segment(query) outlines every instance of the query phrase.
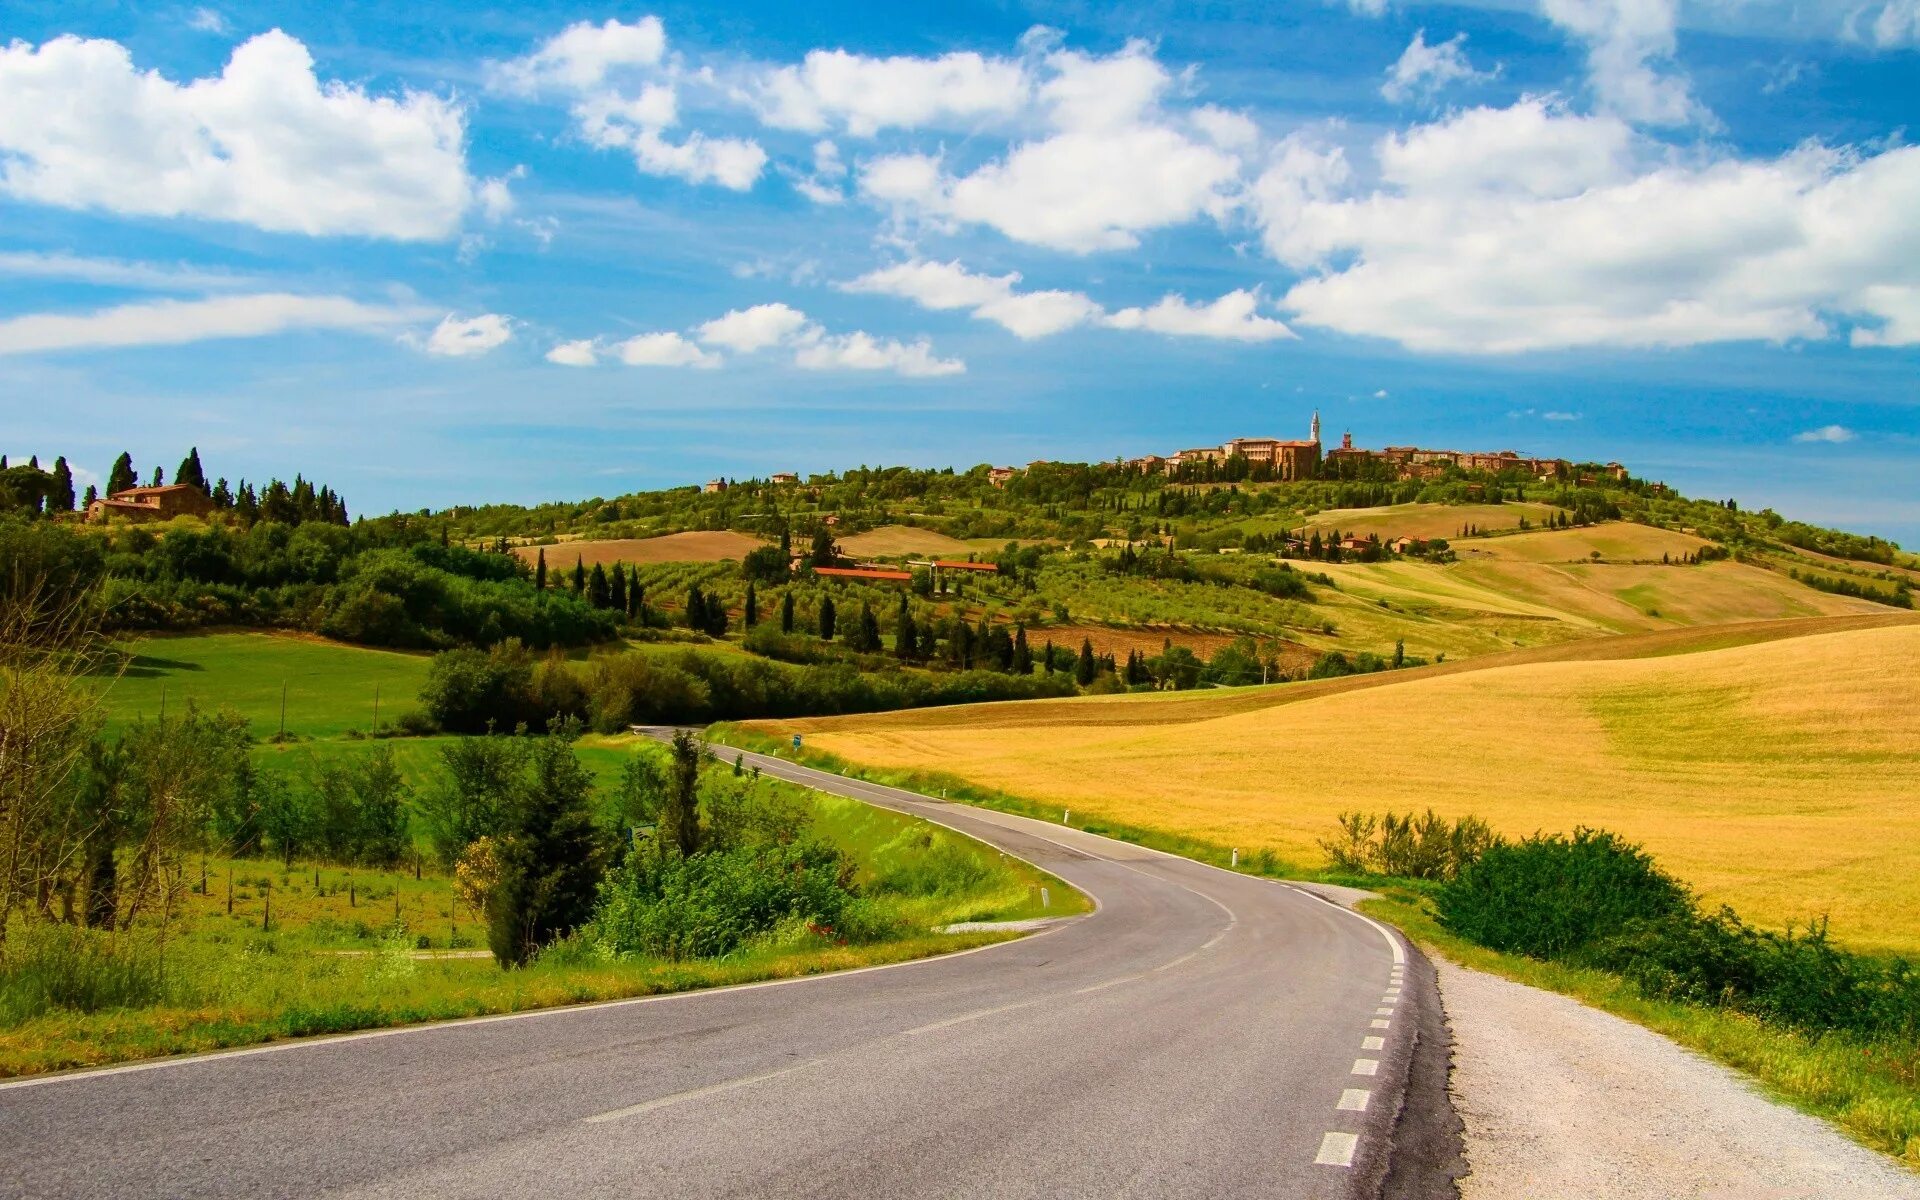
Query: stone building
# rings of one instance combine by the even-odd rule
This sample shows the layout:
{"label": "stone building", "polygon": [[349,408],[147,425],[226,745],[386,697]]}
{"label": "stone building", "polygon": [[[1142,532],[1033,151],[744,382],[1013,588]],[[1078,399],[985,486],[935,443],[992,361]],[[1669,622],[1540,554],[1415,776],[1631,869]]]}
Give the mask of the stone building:
{"label": "stone building", "polygon": [[176,484],[130,488],[93,501],[87,511],[87,520],[100,523],[115,518],[135,522],[169,520],[180,515],[205,516],[213,511],[213,502],[206,492],[192,485]]}

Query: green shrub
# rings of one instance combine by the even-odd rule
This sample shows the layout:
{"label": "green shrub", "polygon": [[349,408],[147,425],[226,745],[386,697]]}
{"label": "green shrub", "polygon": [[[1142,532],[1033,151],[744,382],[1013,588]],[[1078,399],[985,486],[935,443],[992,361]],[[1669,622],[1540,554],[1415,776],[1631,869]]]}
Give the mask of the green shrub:
{"label": "green shrub", "polygon": [[855,908],[851,865],[831,845],[812,840],[782,845],[772,844],[706,852],[685,858],[676,854],[635,853],[602,884],[597,912],[584,938],[611,956],[645,955],[673,959],[723,957],[787,924],[802,922],[824,937],[870,936]]}
{"label": "green shrub", "polygon": [[1644,851],[1608,832],[1581,828],[1571,836],[1537,834],[1521,842],[1494,845],[1438,891],[1435,903],[1442,926],[1483,946],[1544,959],[1564,956],[1625,931],[1632,921],[1656,922],[1686,915],[1692,910],[1687,889],[1658,868]]}
{"label": "green shrub", "polygon": [[908,829],[875,851],[875,890],[901,895],[919,897],[964,895],[985,887],[995,875],[994,867],[976,851],[945,834],[927,830]]}

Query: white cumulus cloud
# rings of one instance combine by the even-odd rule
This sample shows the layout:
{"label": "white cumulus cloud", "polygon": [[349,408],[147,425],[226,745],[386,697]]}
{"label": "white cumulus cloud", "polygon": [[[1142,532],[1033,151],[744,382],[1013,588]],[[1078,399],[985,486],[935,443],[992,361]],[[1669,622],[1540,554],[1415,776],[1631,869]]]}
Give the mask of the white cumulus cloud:
{"label": "white cumulus cloud", "polygon": [[530,54],[500,66],[496,73],[497,83],[507,89],[529,94],[548,88],[585,92],[603,85],[610,74],[624,68],[657,66],[666,52],[666,35],[660,19],[650,15],[630,24],[611,18],[598,26],[587,20],[569,25]]}
{"label": "white cumulus cloud", "polygon": [[964,174],[949,174],[943,156],[908,152],[883,155],[863,163],[857,184],[862,195],[903,215],[939,222],[986,225],[1015,240],[1076,253],[1132,248],[1144,232],[1185,223],[1203,215],[1222,218],[1234,207],[1242,163],[1229,146],[1246,143],[1250,124],[1217,112],[1192,118],[1167,110],[1165,99],[1175,81],[1146,43],[1135,41],[1111,56],[1092,56],[1057,48],[1043,57],[1034,103],[1047,134],[1013,145],[1005,155]]}
{"label": "white cumulus cloud", "polygon": [[1854,440],[1856,436],[1853,431],[1842,425],[1832,424],[1795,434],[1793,441],[1800,443],[1813,443],[1842,444]]}
{"label": "white cumulus cloud", "polygon": [[863,331],[855,331],[847,334],[824,336],[798,349],[795,364],[809,370],[888,370],[907,377],[938,377],[965,373],[963,360],[936,358],[929,342],[924,339],[909,343],[875,337]]}
{"label": "white cumulus cloud", "polygon": [[1106,323],[1115,328],[1141,330],[1179,336],[1194,336],[1252,342],[1294,338],[1295,334],[1282,322],[1258,313],[1259,297],[1254,291],[1242,289],[1227,293],[1210,304],[1194,304],[1177,295],[1168,295],[1153,306],[1121,309],[1107,316]]}
{"label": "white cumulus cloud", "polygon": [[637,335],[616,345],[614,351],[623,363],[636,366],[662,366],[716,368],[724,361],[720,355],[707,352],[677,332],[668,331]]}
{"label": "white cumulus cloud", "polygon": [[1475,109],[1383,139],[1374,149],[1382,171],[1378,185],[1358,188],[1342,154],[1292,144],[1260,181],[1255,193],[1267,248],[1280,261],[1307,275],[1281,299],[1298,324],[1390,338],[1418,350],[1496,354],[1574,346],[1681,346],[1712,342],[1826,337],[1835,316],[1852,323],[1852,341],[1860,346],[1920,344],[1920,234],[1909,214],[1920,209],[1920,147],[1897,147],[1874,154],[1810,144],[1776,158],[1684,160],[1636,135],[1615,116],[1578,117],[1531,98],[1506,109]]}
{"label": "white cumulus cloud", "polygon": [[1431,97],[1454,83],[1485,79],[1490,76],[1473,68],[1465,53],[1466,34],[1462,33],[1447,41],[1431,45],[1425,42],[1425,29],[1416,30],[1415,36],[1389,71],[1387,80],[1380,89],[1382,97],[1397,103],[1411,99]]}
{"label": "white cumulus cloud", "polygon": [[753,82],[750,95],[763,121],[772,127],[816,133],[838,126],[851,136],[865,138],[889,128],[910,129],[950,122],[1013,115],[1028,102],[1030,85],[1019,61],[987,58],[972,52],[955,52],[932,58],[901,56],[878,58],[837,50],[812,50],[800,64],[769,69]]}
{"label": "white cumulus cloud", "polygon": [[612,18],[599,25],[583,21],[568,26],[526,56],[493,66],[490,80],[498,90],[525,96],[557,95],[569,99],[575,128],[582,139],[597,148],[625,150],[642,173],[744,191],[756,184],[768,160],[764,149],[753,139],[712,135],[696,129],[676,138],[666,132],[680,123],[679,93],[663,24],[651,14],[629,24]]}
{"label": "white cumulus cloud", "polygon": [[1017,272],[999,276],[975,274],[959,263],[914,260],[875,270],[840,286],[846,291],[901,296],[931,310],[968,309],[976,318],[994,321],[1024,340],[1048,336],[1092,322],[1104,314],[1102,307],[1081,293],[1059,290],[1020,292],[1015,289],[1021,277]]}
{"label": "white cumulus cloud", "polygon": [[1709,116],[1692,95],[1688,78],[1670,63],[1676,48],[1675,0],[1540,0],[1545,17],[1588,45],[1589,83],[1597,99],[1610,110],[1634,121],[1658,125],[1682,124]]}
{"label": "white cumulus cloud", "polygon": [[804,312],[776,302],[731,311],[698,327],[696,332],[701,343],[727,348],[739,353],[750,353],[790,341],[814,328]]}
{"label": "white cumulus cloud", "polygon": [[594,339],[580,339],[558,343],[545,354],[546,361],[560,365],[579,367],[591,367],[598,363],[598,345]]}
{"label": "white cumulus cloud", "polygon": [[427,353],[445,357],[470,357],[484,354],[511,340],[512,324],[509,318],[500,314],[486,313],[470,318],[458,318],[451,314],[446,315],[427,338],[424,348]]}
{"label": "white cumulus cloud", "polygon": [[476,195],[466,164],[464,114],[454,102],[419,91],[384,97],[345,83],[321,84],[306,46],[276,29],[235,47],[221,74],[183,84],[135,67],[129,50],[114,41],[63,36],[36,47],[22,41],[0,48],[0,191],[17,199],[69,208],[234,222],[278,232],[419,240],[451,238]]}
{"label": "white cumulus cloud", "polygon": [[205,340],[256,337],[303,329],[378,331],[404,326],[428,315],[416,307],[366,304],[343,296],[258,293],[194,300],[166,300],[122,305],[81,314],[50,313],[32,314],[0,320],[0,355],[194,343]]}

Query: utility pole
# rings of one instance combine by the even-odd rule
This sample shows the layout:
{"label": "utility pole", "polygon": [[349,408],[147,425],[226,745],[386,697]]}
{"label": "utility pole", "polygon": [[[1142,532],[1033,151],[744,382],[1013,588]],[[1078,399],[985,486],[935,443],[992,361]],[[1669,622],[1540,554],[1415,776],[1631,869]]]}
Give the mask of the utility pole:
{"label": "utility pole", "polygon": [[278,740],[285,741],[286,726],[285,722],[286,716],[287,684],[283,678],[280,708],[280,719]]}
{"label": "utility pole", "polygon": [[373,722],[372,733],[377,735],[379,727],[378,717],[380,702],[380,685],[376,682],[373,701]]}

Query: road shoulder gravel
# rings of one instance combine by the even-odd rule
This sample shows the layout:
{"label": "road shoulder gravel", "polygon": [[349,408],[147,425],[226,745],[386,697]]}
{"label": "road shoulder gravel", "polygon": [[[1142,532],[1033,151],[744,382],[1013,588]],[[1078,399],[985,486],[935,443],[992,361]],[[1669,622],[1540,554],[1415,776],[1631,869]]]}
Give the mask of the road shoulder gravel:
{"label": "road shoulder gravel", "polygon": [[1435,959],[1439,987],[1453,1041],[1452,1099],[1463,1124],[1468,1174],[1459,1184],[1463,1200],[1826,1200],[1920,1200],[1920,1177],[1848,1139],[1826,1123],[1768,1098],[1742,1077],[1641,1027],[1562,996]]}

